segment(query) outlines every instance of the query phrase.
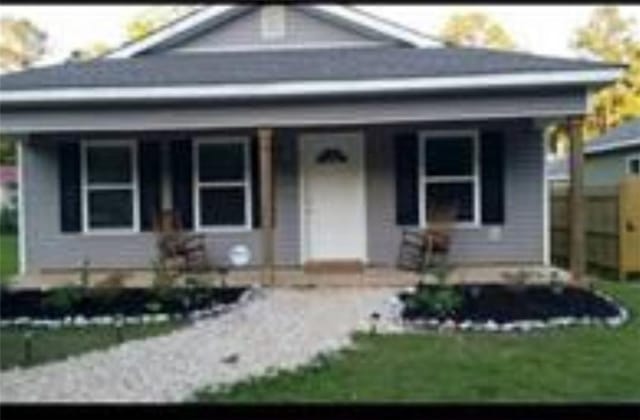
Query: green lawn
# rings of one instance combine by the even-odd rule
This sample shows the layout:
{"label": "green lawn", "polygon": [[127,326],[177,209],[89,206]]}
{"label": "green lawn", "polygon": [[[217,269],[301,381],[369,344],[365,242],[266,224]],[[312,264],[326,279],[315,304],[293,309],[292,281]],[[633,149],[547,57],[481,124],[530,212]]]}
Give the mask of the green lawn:
{"label": "green lawn", "polygon": [[0,234],[0,280],[3,284],[9,277],[17,272],[18,260],[18,252],[17,239],[16,235]]}
{"label": "green lawn", "polygon": [[[25,363],[25,333],[27,329],[23,327],[3,327],[0,331],[0,369],[4,370],[16,366],[22,366],[40,364],[96,349],[109,347],[117,344],[117,336],[115,327],[109,326],[93,326],[88,328],[72,327],[66,327],[54,330],[38,329],[32,329],[32,358],[31,363]],[[170,322],[165,323],[140,325],[129,325],[122,328],[122,339],[127,340],[157,335],[165,334],[177,328],[177,324]]]}
{"label": "green lawn", "polygon": [[200,401],[251,402],[297,402],[320,401],[328,402],[407,401],[442,402],[473,401],[640,401],[640,321],[636,318],[640,308],[640,284],[601,283],[598,286],[623,301],[632,313],[632,321],[617,329],[601,327],[574,327],[567,329],[542,331],[527,335],[496,335],[476,333],[433,333],[390,336],[373,336],[362,334],[356,336],[356,348],[328,358],[322,358],[315,364],[292,373],[283,373],[267,378],[259,378],[235,385],[216,394],[205,390],[196,393],[195,399]]}

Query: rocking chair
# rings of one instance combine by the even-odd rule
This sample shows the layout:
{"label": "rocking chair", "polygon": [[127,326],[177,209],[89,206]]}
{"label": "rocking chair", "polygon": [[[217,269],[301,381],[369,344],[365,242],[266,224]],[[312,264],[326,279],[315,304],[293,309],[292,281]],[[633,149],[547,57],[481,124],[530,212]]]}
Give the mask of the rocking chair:
{"label": "rocking chair", "polygon": [[204,235],[187,233],[183,230],[178,214],[172,211],[162,211],[154,221],[154,230],[156,234],[156,242],[160,263],[169,270],[177,274],[190,273],[200,273],[210,270],[210,265],[207,256]]}
{"label": "rocking chair", "polygon": [[447,260],[451,243],[451,229],[456,218],[456,212],[453,207],[445,206],[434,206],[428,209],[428,214],[429,226],[425,229],[407,229],[403,231],[400,248],[397,261],[397,268],[412,271],[421,272],[437,263],[441,264],[445,264]]}

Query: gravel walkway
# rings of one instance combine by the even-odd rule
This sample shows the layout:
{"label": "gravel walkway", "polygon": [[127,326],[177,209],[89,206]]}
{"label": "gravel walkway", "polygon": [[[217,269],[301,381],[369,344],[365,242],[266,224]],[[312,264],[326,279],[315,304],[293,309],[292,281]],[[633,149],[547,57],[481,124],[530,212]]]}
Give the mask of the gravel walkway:
{"label": "gravel walkway", "polygon": [[350,343],[349,335],[355,329],[368,327],[368,318],[372,311],[387,312],[389,299],[395,291],[391,289],[338,288],[302,290],[283,289],[259,290],[258,296],[228,313],[215,318],[200,321],[192,326],[164,336],[129,342],[107,350],[88,353],[75,358],[23,370],[17,369],[0,373],[0,402],[178,402],[189,398],[194,391],[204,386],[235,382],[253,375],[265,374],[269,368],[291,368],[307,362],[320,352],[335,350]]}

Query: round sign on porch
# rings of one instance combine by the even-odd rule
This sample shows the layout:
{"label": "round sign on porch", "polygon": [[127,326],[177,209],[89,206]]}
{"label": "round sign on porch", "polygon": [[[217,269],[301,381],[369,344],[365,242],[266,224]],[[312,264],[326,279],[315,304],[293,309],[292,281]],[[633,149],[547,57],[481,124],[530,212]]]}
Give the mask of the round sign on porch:
{"label": "round sign on porch", "polygon": [[246,245],[235,245],[229,249],[228,253],[228,257],[233,266],[237,267],[241,267],[247,265],[251,258],[251,252]]}

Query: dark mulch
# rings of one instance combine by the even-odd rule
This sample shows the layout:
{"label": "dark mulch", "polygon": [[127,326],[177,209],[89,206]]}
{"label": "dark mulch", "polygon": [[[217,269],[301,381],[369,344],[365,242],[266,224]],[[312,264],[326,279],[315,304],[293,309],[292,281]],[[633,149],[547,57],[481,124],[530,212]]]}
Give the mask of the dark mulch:
{"label": "dark mulch", "polygon": [[588,290],[572,286],[566,286],[560,289],[555,289],[548,285],[527,285],[519,286],[496,284],[443,286],[439,285],[421,285],[417,286],[417,294],[421,291],[433,292],[442,288],[452,288],[462,294],[462,302],[458,309],[447,315],[443,315],[423,306],[405,305],[414,293],[401,293],[399,297],[405,304],[402,315],[406,320],[432,319],[436,318],[442,320],[446,318],[459,322],[465,321],[484,322],[491,320],[500,323],[527,320],[540,320],[545,321],[551,318],[562,317],[588,317],[605,318],[619,315],[617,306]]}
{"label": "dark mulch", "polygon": [[[76,288],[72,290],[67,289],[63,291],[56,289],[44,291],[36,290],[0,290],[0,318],[7,319],[20,317],[41,318],[58,318],[81,315],[86,317],[105,316],[119,314],[126,316],[137,316],[156,312],[174,314],[186,313],[191,311],[205,309],[217,304],[229,304],[238,300],[246,288],[242,287],[207,288],[203,287],[192,288],[174,288],[160,292],[156,290],[147,288],[125,288],[113,290],[85,289]],[[65,300],[69,303],[65,305],[55,304],[61,300]],[[57,293],[56,297],[51,296]]]}

